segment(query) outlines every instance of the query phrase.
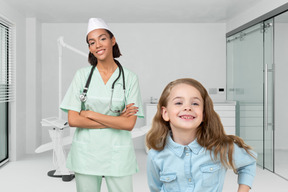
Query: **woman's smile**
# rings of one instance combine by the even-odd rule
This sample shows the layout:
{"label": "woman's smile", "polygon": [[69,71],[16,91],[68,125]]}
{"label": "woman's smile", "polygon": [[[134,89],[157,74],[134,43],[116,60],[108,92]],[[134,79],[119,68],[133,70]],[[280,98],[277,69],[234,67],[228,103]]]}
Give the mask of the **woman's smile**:
{"label": "woman's smile", "polygon": [[104,54],[105,50],[106,49],[102,49],[97,51],[96,50],[96,54],[100,55]]}

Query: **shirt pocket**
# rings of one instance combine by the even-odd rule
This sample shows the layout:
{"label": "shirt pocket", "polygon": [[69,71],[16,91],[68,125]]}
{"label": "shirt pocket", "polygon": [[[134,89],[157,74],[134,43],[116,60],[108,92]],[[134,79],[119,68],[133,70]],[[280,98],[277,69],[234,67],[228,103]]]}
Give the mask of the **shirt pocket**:
{"label": "shirt pocket", "polygon": [[202,175],[202,186],[205,187],[209,187],[213,186],[218,183],[219,175],[219,171],[221,167],[219,164],[203,164],[205,165],[201,165],[200,168]]}
{"label": "shirt pocket", "polygon": [[179,185],[177,181],[177,177],[176,173],[162,173],[160,176],[160,180],[163,184],[162,189],[161,191],[166,192],[180,192],[180,190]]}
{"label": "shirt pocket", "polygon": [[124,109],[125,105],[125,101],[124,90],[122,84],[122,83],[117,82],[114,87],[114,89],[113,93],[111,97],[111,103],[109,103],[109,105],[111,104],[111,106],[110,106],[113,111],[119,111],[117,110],[122,111]]}
{"label": "shirt pocket", "polygon": [[106,97],[104,96],[93,96],[93,94],[89,94],[88,92],[87,96],[87,100],[84,104],[84,110],[89,110],[97,112],[104,114],[107,111],[109,111],[109,106],[110,96],[107,95]]}

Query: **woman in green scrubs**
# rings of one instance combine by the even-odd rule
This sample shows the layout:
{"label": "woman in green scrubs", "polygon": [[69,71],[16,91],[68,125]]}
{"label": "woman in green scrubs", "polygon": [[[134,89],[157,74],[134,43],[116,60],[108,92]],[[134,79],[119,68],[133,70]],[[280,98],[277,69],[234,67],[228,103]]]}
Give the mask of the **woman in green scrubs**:
{"label": "woman in green scrubs", "polygon": [[[109,192],[128,192],[133,191],[132,179],[132,175],[138,171],[138,168],[131,135],[131,131],[135,125],[137,117],[143,118],[143,110],[138,78],[134,73],[123,67],[125,76],[126,92],[123,91],[122,73],[120,78],[116,81],[111,106],[109,105],[111,97],[111,86],[119,74],[119,68],[115,62],[114,58],[121,56],[116,40],[103,20],[98,18],[91,18],[88,23],[87,40],[89,48],[89,61],[91,65],[96,65],[90,83],[86,102],[81,102],[79,98],[82,93],[90,72],[92,66],[83,68],[77,71],[71,84],[61,104],[60,108],[68,113],[68,121],[70,127],[76,127],[71,148],[67,161],[67,167],[75,173],[77,192],[95,192],[101,189],[102,176],[104,176]],[[111,112],[116,109],[121,110],[122,113]],[[127,102],[126,111],[124,109]],[[126,104],[124,101],[125,96]]]}

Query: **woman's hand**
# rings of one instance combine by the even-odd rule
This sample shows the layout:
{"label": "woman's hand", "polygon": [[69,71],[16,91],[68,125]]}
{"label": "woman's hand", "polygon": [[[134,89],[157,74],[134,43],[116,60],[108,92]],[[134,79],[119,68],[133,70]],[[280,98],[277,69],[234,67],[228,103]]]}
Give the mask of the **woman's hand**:
{"label": "woman's hand", "polygon": [[100,128],[106,128],[108,127],[104,125],[89,118],[87,118],[89,113],[90,116],[92,111],[81,111],[80,113],[77,111],[69,110],[68,113],[68,119],[69,125],[70,127],[87,128],[97,129]]}
{"label": "woman's hand", "polygon": [[84,117],[89,118],[90,111],[87,111],[83,110],[80,112],[80,116]]}
{"label": "woman's hand", "polygon": [[125,117],[129,117],[135,115],[138,111],[138,107],[134,106],[134,103],[130,103],[132,104],[128,104],[126,107],[126,111],[122,112],[120,115],[120,116]]}

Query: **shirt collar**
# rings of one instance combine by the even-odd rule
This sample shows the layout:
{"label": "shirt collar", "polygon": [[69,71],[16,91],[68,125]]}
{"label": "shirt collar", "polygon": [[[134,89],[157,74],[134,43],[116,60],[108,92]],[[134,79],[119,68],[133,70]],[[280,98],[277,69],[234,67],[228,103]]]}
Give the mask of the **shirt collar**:
{"label": "shirt collar", "polygon": [[174,152],[176,156],[181,157],[182,157],[183,153],[185,152],[185,148],[188,147],[193,153],[197,155],[202,148],[203,147],[199,145],[196,139],[186,146],[184,145],[179,144],[173,141],[173,140],[170,133],[169,133],[166,140],[166,144],[169,149]]}

